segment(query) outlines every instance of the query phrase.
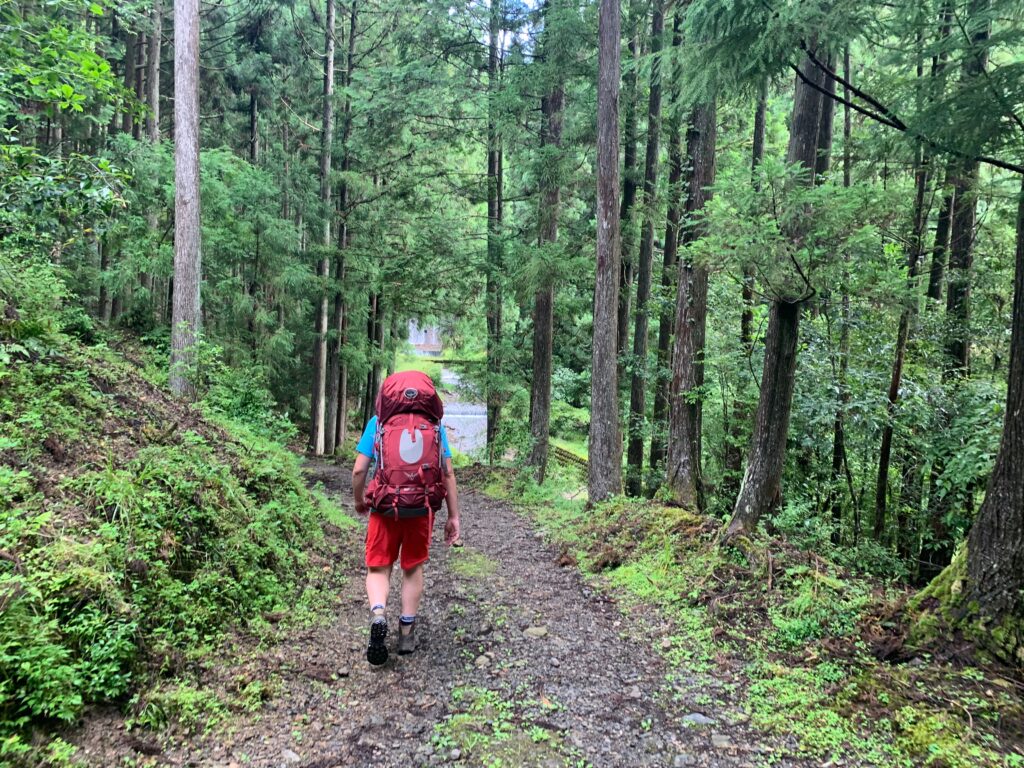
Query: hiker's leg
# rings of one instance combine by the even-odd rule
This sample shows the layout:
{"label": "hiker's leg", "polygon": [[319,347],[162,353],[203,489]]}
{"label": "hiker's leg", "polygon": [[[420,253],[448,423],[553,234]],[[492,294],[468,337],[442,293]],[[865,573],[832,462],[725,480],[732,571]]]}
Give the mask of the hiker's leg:
{"label": "hiker's leg", "polygon": [[390,588],[391,566],[383,567],[369,567],[367,571],[366,580],[366,588],[368,600],[371,610],[376,606],[386,606],[388,596]]}
{"label": "hiker's leg", "polygon": [[401,597],[401,611],[403,616],[409,616],[413,617],[417,615],[424,587],[424,564],[421,563],[411,568],[403,570],[403,575]]}

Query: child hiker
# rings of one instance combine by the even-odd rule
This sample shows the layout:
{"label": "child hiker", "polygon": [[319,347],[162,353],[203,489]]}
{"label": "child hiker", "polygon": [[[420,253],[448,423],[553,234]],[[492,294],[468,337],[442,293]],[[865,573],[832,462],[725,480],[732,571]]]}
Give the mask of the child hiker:
{"label": "child hiker", "polygon": [[441,424],[443,405],[429,376],[417,370],[392,374],[384,380],[376,400],[376,415],[368,422],[359,442],[352,476],[356,513],[369,515],[365,551],[367,595],[371,611],[367,659],[371,665],[382,665],[388,659],[386,606],[393,564],[398,560],[403,571],[397,652],[402,655],[415,651],[415,621],[424,586],[423,568],[428,556],[434,517],[443,500],[448,508],[444,539],[449,546],[458,541],[460,528],[457,490],[445,428]]}

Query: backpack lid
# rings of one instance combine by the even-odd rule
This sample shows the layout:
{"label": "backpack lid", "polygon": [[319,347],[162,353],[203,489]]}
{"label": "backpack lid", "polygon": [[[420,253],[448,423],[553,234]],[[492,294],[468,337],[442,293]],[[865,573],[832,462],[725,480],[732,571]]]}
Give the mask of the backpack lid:
{"label": "backpack lid", "polygon": [[412,412],[424,414],[436,423],[440,422],[444,414],[443,404],[437,393],[432,380],[424,372],[412,370],[393,374],[385,379],[377,396],[375,407],[379,423],[383,424],[395,414]]}

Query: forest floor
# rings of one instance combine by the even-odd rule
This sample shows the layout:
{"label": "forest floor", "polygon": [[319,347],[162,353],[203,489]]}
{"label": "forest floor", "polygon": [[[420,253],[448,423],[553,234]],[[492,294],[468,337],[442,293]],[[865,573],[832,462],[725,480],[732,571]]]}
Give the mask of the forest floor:
{"label": "forest floor", "polygon": [[[237,714],[205,727],[173,725],[159,737],[125,730],[116,711],[92,716],[78,739],[78,758],[98,766],[133,764],[240,768],[244,766],[291,767],[462,765],[467,766],[689,766],[804,765],[801,761],[780,757],[789,750],[745,725],[747,717],[714,675],[671,675],[659,649],[669,643],[668,628],[653,610],[622,611],[610,595],[596,588],[511,505],[468,488],[463,493],[463,548],[447,549],[435,535],[415,653],[372,669],[365,660],[367,613],[362,585],[361,542],[350,533],[328,525],[339,557],[330,569],[337,581],[336,619],[318,626],[283,630],[272,641],[244,639],[203,670],[203,685],[237,691],[260,679],[265,700],[252,714]],[[306,469],[309,482],[346,501],[351,498],[349,467],[311,460]],[[396,629],[397,575],[390,614]]]}

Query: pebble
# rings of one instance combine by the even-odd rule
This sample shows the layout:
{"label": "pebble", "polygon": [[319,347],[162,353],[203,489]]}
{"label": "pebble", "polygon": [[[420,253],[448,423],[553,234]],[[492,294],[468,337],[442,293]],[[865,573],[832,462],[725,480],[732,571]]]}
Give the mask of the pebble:
{"label": "pebble", "polygon": [[626,693],[626,697],[632,700],[639,700],[643,698],[643,695],[639,687],[640,686],[632,685]]}
{"label": "pebble", "polygon": [[347,667],[341,667],[337,672],[338,677],[345,678],[349,677],[350,673],[350,669]]}
{"label": "pebble", "polygon": [[681,719],[686,722],[701,726],[708,726],[713,725],[717,722],[715,720],[701,713],[694,712],[686,715]]}
{"label": "pebble", "polygon": [[559,659],[556,657],[552,657],[550,660],[550,665],[553,667],[559,667],[561,663]]}
{"label": "pebble", "polygon": [[711,738],[713,747],[717,749],[728,749],[733,746],[730,737],[724,734],[712,734]]}
{"label": "pebble", "polygon": [[670,650],[672,647],[672,640],[667,637],[662,639],[661,644],[661,648],[664,650]]}
{"label": "pebble", "polygon": [[299,755],[290,749],[286,748],[282,750],[281,755],[282,759],[287,763],[297,763],[301,761],[301,759]]}
{"label": "pebble", "polygon": [[460,748],[453,748],[450,752],[448,758],[452,761],[456,761],[460,759],[462,754]]}
{"label": "pebble", "polygon": [[540,625],[542,626],[535,626],[527,627],[524,631],[524,635],[535,639],[544,637],[548,634],[548,630],[546,626]]}
{"label": "pebble", "polygon": [[672,763],[672,768],[685,768],[688,766],[693,766],[697,764],[696,758],[688,753],[680,753],[675,756]]}
{"label": "pebble", "polygon": [[491,659],[485,654],[481,654],[475,659],[474,663],[476,667],[481,668],[487,667],[491,663]]}

